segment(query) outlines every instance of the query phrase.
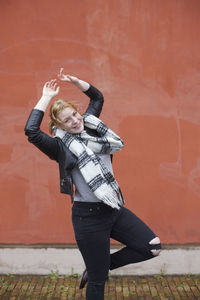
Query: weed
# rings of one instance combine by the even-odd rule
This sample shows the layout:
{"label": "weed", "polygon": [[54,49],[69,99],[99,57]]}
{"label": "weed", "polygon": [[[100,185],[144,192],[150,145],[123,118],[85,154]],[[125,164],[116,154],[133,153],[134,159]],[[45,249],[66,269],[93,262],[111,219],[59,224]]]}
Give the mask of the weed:
{"label": "weed", "polygon": [[153,276],[157,279],[160,279],[165,276],[166,276],[166,272],[162,269],[160,269],[160,273],[159,273]]}
{"label": "weed", "polygon": [[194,281],[196,286],[197,285],[199,284],[199,279],[195,279]]}
{"label": "weed", "polygon": [[47,274],[47,278],[56,279],[57,279],[59,275],[59,271],[57,270],[55,271],[51,270],[51,272],[48,276]]}
{"label": "weed", "polygon": [[72,266],[71,270],[71,274],[74,274],[74,268]]}
{"label": "weed", "polygon": [[14,274],[8,273],[6,275],[11,278],[15,277],[14,276]]}
{"label": "weed", "polygon": [[131,296],[132,295],[134,295],[134,292],[129,290],[128,294]]}
{"label": "weed", "polygon": [[68,295],[70,293],[66,290],[65,290],[62,292],[66,295]]}
{"label": "weed", "polygon": [[2,286],[7,287],[11,284],[10,283],[6,281],[4,282],[3,282]]}
{"label": "weed", "polygon": [[160,269],[160,275],[162,276],[166,276],[166,271],[164,269]]}
{"label": "weed", "polygon": [[180,287],[184,288],[184,284],[180,284],[176,285],[176,287]]}
{"label": "weed", "polygon": [[45,293],[48,295],[52,295],[53,293],[53,291],[49,290]]}
{"label": "weed", "polygon": [[64,285],[60,285],[59,288],[61,291],[63,293],[67,295],[68,295],[69,291],[66,289]]}
{"label": "weed", "polygon": [[134,280],[132,280],[132,284],[136,286],[136,281]]}
{"label": "weed", "polygon": [[158,280],[162,279],[163,276],[161,274],[157,274],[153,276]]}
{"label": "weed", "polygon": [[64,290],[65,288],[65,286],[63,285],[61,285],[59,286],[60,290]]}
{"label": "weed", "polygon": [[74,286],[72,285],[68,285],[68,289],[74,288]]}
{"label": "weed", "polygon": [[78,278],[79,276],[79,274],[78,273],[74,273],[74,269],[72,266],[71,271],[71,275],[70,273],[69,277]]}

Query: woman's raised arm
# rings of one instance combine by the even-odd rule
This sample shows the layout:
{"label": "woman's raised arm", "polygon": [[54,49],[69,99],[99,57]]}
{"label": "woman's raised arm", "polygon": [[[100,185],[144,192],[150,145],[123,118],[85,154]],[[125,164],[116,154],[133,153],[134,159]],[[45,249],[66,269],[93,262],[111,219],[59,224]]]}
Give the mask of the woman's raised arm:
{"label": "woman's raised arm", "polygon": [[99,117],[102,110],[104,99],[102,93],[96,88],[92,85],[87,82],[80,79],[76,77],[66,74],[63,73],[63,67],[62,69],[61,67],[60,72],[58,75],[59,80],[74,84],[77,87],[83,92],[90,98],[90,101],[86,111],[86,113],[96,115],[94,116]]}
{"label": "woman's raised arm", "polygon": [[45,83],[44,88],[43,86],[42,96],[32,111],[29,117],[25,126],[25,133],[28,137],[28,141],[35,145],[38,149],[47,155],[52,159],[56,160],[57,162],[58,156],[58,144],[57,140],[51,137],[47,134],[43,132],[40,128],[41,123],[45,112],[48,105],[52,98],[59,94],[59,87],[56,81],[56,79],[50,81]]}

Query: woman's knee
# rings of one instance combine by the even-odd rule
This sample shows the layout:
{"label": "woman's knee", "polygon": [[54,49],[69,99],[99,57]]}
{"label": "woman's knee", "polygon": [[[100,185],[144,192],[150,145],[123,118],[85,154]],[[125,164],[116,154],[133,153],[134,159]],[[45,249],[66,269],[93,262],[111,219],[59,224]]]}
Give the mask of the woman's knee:
{"label": "woman's knee", "polygon": [[149,243],[151,254],[154,256],[158,256],[160,254],[162,246],[161,247],[161,243],[159,237],[156,237],[152,239]]}

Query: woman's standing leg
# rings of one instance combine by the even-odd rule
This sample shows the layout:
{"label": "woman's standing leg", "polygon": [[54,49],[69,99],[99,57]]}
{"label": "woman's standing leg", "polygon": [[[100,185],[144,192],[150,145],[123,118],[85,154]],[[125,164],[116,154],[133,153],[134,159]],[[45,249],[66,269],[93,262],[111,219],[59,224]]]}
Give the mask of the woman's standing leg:
{"label": "woman's standing leg", "polygon": [[111,210],[102,205],[75,203],[72,212],[72,217],[75,234],[77,243],[80,251],[84,260],[86,266],[88,278],[88,283],[86,293],[86,300],[104,300],[104,291],[105,283],[107,279],[110,265],[110,233],[112,225],[110,219]]}
{"label": "woman's standing leg", "polygon": [[111,270],[128,264],[135,263],[150,259],[160,254],[161,247],[160,240],[146,224],[141,220],[133,213],[129,210],[123,206],[120,210],[117,216],[111,232],[111,237],[116,240],[122,243],[126,246],[120,250],[112,254],[111,255],[111,263],[110,268]]}
{"label": "woman's standing leg", "polygon": [[105,233],[99,232],[95,232],[97,233],[92,233],[85,236],[84,240],[77,240],[78,246],[84,260],[86,266],[88,278],[88,282],[86,292],[86,300],[104,300],[104,293],[105,283],[107,279],[110,265],[110,238],[108,233],[107,238],[105,238]]}

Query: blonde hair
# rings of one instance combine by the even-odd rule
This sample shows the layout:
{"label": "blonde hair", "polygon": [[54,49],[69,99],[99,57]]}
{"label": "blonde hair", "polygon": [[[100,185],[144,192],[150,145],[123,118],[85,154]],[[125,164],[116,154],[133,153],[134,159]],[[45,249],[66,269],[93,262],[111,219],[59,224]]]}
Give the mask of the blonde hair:
{"label": "blonde hair", "polygon": [[77,107],[73,104],[64,100],[58,99],[60,100],[57,100],[51,105],[49,113],[50,120],[49,121],[49,130],[52,135],[53,131],[53,127],[62,124],[62,121],[58,118],[58,114],[64,109],[70,107],[68,108],[73,108],[74,110],[78,112],[78,111]]}

